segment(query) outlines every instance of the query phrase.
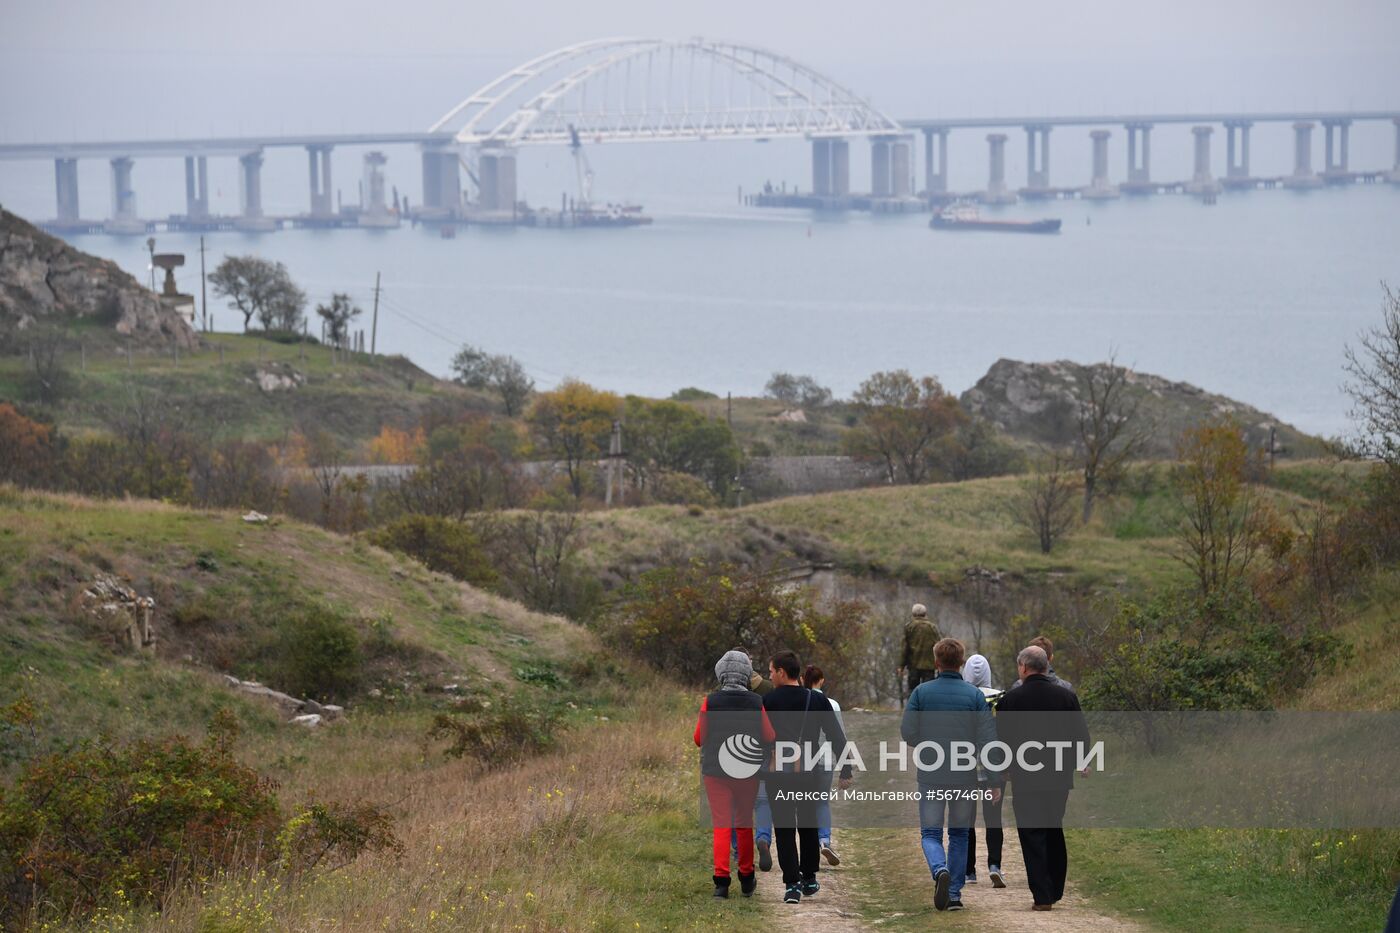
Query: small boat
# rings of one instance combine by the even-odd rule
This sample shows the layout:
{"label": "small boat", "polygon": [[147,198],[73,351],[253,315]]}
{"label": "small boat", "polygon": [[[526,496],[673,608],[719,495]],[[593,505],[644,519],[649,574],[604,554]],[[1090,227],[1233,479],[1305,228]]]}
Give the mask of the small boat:
{"label": "small boat", "polygon": [[1062,221],[1056,217],[1037,220],[984,220],[975,206],[966,204],[954,204],[934,214],[928,225],[933,229],[1045,234],[1059,233]]}

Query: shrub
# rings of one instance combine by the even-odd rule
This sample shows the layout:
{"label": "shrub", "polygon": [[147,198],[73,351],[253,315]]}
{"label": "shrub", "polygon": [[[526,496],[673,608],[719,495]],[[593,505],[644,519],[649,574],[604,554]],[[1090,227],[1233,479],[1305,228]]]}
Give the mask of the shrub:
{"label": "shrub", "polygon": [[460,522],[429,515],[410,515],[371,533],[368,537],[374,545],[409,555],[431,569],[479,587],[493,587],[499,579],[483,547],[471,527]]}
{"label": "shrub", "polygon": [[0,884],[8,889],[0,920],[14,924],[35,904],[50,904],[62,911],[85,910],[112,898],[160,903],[181,881],[234,866],[242,858],[260,850],[261,839],[271,839],[278,825],[277,803],[272,783],[234,760],[219,735],[198,746],[181,737],[141,741],[122,746],[96,742],[29,762],[12,790],[0,797]]}
{"label": "shrub", "polygon": [[718,395],[712,392],[695,387],[687,387],[678,390],[670,396],[670,400],[678,402],[691,402],[718,399]]}
{"label": "shrub", "polygon": [[711,506],[717,505],[716,496],[701,478],[684,473],[664,472],[656,476],[651,487],[651,497],[653,501],[664,504]]}
{"label": "shrub", "polygon": [[625,602],[609,621],[607,635],[614,643],[666,673],[692,684],[707,681],[713,664],[725,651],[740,645],[750,652],[755,664],[780,649],[791,649],[807,660],[838,669],[858,647],[867,609],[859,602],[836,602],[828,608],[818,607],[807,590],[789,587],[780,579],[728,565],[710,565],[698,561],[684,567],[668,567],[649,572],[624,592]]}
{"label": "shrub", "polygon": [[0,482],[10,482],[20,485],[38,485],[52,482],[54,478],[50,475],[55,455],[55,437],[51,427],[26,417],[10,403],[0,403]]}
{"label": "shrub", "polygon": [[354,626],[338,612],[324,605],[300,610],[283,619],[276,647],[275,673],[278,686],[287,692],[320,700],[342,699],[350,695],[360,682],[363,665],[363,653],[360,638]]}
{"label": "shrub", "polygon": [[508,699],[500,708],[479,708],[469,715],[437,714],[427,736],[433,740],[448,739],[450,743],[443,753],[448,758],[471,757],[489,769],[509,764],[545,750],[553,745],[555,732],[562,714],[557,709],[536,707]]}
{"label": "shrub", "polygon": [[320,866],[333,870],[348,864],[366,852],[382,852],[398,856],[404,847],[393,832],[391,816],[384,809],[374,804],[362,803],[353,805],[333,802],[328,804],[314,803],[302,809],[288,821],[278,836],[278,852],[283,867],[292,872],[304,872]]}

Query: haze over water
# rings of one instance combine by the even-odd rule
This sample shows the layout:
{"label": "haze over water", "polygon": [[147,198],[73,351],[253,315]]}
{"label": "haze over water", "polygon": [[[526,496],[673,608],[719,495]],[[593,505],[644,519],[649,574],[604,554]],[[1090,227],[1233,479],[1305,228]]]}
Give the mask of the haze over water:
{"label": "haze over water", "polygon": [[[746,209],[696,201],[691,211],[659,211],[652,227],[629,230],[464,229],[451,241],[424,227],[387,232],[291,230],[255,237],[225,232],[208,236],[212,265],[223,252],[254,252],[285,262],[315,300],[346,289],[368,310],[375,269],[383,274],[379,349],[406,354],[434,373],[445,373],[456,346],[465,341],[518,356],[543,385],[570,374],[619,391],[663,396],[690,384],[719,393],[756,394],[775,369],[813,374],[844,396],[872,371],[899,367],[936,375],[954,392],[969,388],[996,359],[1097,361],[1116,349],[1121,362],[1246,401],[1310,432],[1333,434],[1347,430],[1341,368],[1345,344],[1379,320],[1381,279],[1400,283],[1400,189],[1370,186],[1303,193],[1268,191],[1222,196],[1213,207],[1181,195],[1099,205],[1073,201],[1016,206],[1007,216],[1062,216],[1065,230],[1057,237],[956,234],[927,230],[927,215],[883,217]],[[143,238],[75,237],[78,247],[113,259],[144,280],[148,262]],[[160,234],[157,248],[190,255],[181,287],[198,291],[197,236]],[[211,298],[218,329],[234,328],[236,315]]]}

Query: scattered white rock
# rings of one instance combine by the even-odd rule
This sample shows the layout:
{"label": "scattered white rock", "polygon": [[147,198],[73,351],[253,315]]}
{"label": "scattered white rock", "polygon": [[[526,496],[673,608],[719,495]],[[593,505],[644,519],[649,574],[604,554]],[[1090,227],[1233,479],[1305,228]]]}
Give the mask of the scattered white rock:
{"label": "scattered white rock", "polygon": [[118,639],[136,649],[152,649],[156,640],[151,620],[155,603],[152,598],[142,596],[111,574],[101,573],[82,594],[84,606],[89,615],[106,625]]}
{"label": "scattered white rock", "polygon": [[246,523],[265,523],[269,521],[269,516],[253,510],[242,516],[242,520]]}
{"label": "scattered white rock", "polygon": [[322,722],[322,716],[318,714],[307,714],[294,717],[288,722],[310,728],[319,726]]}
{"label": "scattered white rock", "polygon": [[791,409],[783,411],[773,419],[778,422],[805,424],[808,420],[804,410],[800,409]]}
{"label": "scattered white rock", "polygon": [[301,373],[289,367],[279,370],[275,369],[263,368],[256,371],[255,376],[256,385],[265,393],[294,390],[305,382],[305,378]]}

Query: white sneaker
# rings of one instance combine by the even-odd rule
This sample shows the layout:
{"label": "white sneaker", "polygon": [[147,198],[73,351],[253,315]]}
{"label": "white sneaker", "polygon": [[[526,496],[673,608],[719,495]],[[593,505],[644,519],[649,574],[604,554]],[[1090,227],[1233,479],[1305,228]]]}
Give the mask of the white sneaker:
{"label": "white sneaker", "polygon": [[993,884],[994,888],[1002,888],[1006,887],[1005,881],[1003,875],[999,866],[991,866],[989,870],[989,876]]}

